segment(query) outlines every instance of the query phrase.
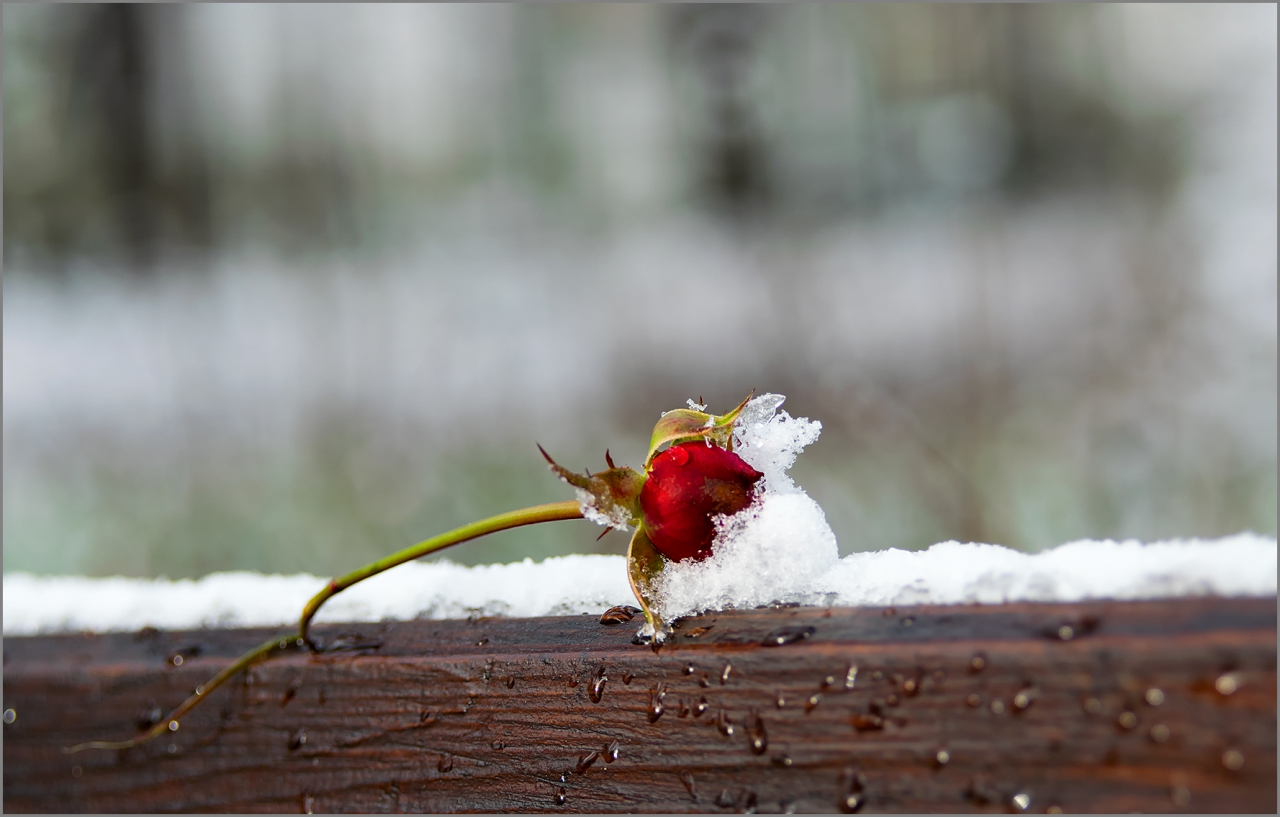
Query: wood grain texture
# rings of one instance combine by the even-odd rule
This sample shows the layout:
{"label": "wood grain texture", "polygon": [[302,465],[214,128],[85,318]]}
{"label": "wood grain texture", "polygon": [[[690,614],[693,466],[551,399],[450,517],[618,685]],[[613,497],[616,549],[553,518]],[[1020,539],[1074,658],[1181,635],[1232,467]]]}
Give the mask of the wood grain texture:
{"label": "wood grain texture", "polygon": [[1204,598],[1173,601],[849,609],[781,608],[711,614],[682,621],[673,642],[658,652],[630,643],[638,622],[605,628],[594,616],[320,626],[324,654],[291,653],[255,668],[188,715],[171,737],[132,750],[64,755],[60,747],[95,738],[122,738],[154,720],[236,655],[271,634],[261,629],[5,639],[4,704],[17,714],[4,728],[4,809],[10,812],[301,811],[876,812],[881,811],[1276,812],[1276,600]]}

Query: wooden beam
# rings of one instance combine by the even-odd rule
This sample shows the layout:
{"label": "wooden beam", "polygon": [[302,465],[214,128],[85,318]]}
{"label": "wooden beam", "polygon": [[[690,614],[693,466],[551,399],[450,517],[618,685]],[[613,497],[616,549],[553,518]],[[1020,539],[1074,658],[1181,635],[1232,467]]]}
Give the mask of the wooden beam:
{"label": "wooden beam", "polygon": [[356,624],[316,628],[327,652],[287,654],[255,668],[189,714],[171,736],[131,750],[64,755],[60,748],[89,739],[126,737],[155,720],[236,655],[271,634],[262,629],[5,638],[4,702],[16,715],[4,728],[4,808],[10,812],[301,811],[873,812],[877,811],[1276,812],[1276,600],[1196,598],[1168,601],[837,609],[786,607],[703,615],[682,622],[672,643],[657,651],[631,643],[638,622],[608,627],[591,616]]}

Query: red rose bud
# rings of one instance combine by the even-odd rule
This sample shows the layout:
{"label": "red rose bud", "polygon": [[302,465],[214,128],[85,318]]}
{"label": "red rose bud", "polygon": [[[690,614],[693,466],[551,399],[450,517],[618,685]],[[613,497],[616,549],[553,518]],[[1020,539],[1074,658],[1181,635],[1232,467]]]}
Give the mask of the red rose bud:
{"label": "red rose bud", "polygon": [[678,561],[690,558],[701,560],[710,555],[715,532],[713,516],[737,514],[753,502],[755,484],[763,475],[731,451],[703,442],[690,442],[672,446],[653,457],[640,496],[645,529],[654,546],[667,558]]}

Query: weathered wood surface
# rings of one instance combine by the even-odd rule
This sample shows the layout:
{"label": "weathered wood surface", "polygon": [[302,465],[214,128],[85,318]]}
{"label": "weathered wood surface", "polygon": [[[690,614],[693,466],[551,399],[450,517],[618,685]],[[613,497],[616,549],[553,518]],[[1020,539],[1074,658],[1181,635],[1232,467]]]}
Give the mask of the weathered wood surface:
{"label": "weathered wood surface", "polygon": [[[4,703],[17,717],[4,727],[4,809],[10,812],[297,811],[459,811],[724,812],[941,811],[1276,812],[1276,600],[1207,599],[1149,602],[850,609],[783,608],[713,614],[684,621],[675,640],[658,652],[630,643],[637,622],[606,628],[594,617],[365,624],[317,628],[320,637],[341,650],[283,655],[212,695],[167,739],[126,751],[62,753],[60,748],[90,738],[122,738],[151,722],[239,652],[270,634],[260,629],[5,639]],[[772,637],[805,632],[812,635],[781,646],[761,646]]]}

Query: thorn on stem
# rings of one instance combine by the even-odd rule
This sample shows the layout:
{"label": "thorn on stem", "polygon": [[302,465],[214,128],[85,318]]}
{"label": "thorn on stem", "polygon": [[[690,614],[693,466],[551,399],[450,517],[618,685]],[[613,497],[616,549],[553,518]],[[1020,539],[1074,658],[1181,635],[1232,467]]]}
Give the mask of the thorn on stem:
{"label": "thorn on stem", "polygon": [[616,467],[611,457],[610,452],[606,448],[605,459],[610,469],[616,468]]}
{"label": "thorn on stem", "polygon": [[599,541],[614,528],[606,527],[602,533],[597,537],[596,541]]}

